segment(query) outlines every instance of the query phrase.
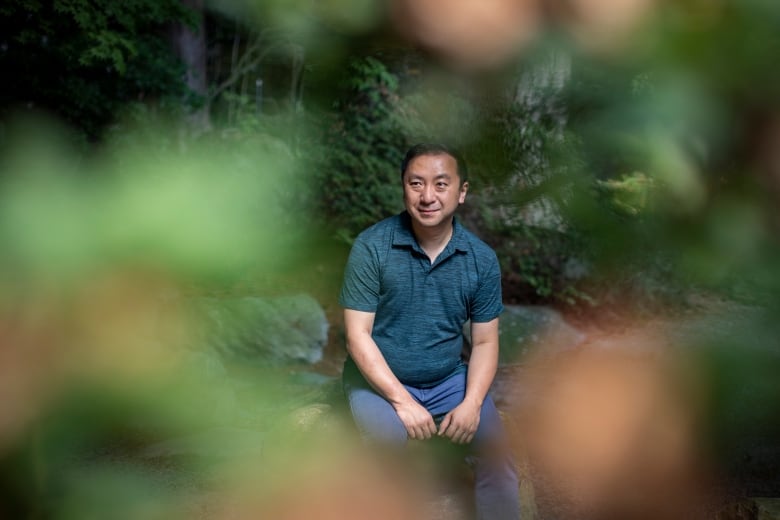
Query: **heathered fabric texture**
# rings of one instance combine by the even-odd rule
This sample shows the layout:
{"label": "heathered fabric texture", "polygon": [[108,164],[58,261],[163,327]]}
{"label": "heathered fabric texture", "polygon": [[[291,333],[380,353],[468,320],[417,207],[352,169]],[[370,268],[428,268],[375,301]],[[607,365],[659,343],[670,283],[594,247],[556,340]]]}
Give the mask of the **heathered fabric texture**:
{"label": "heathered fabric texture", "polygon": [[494,250],[455,221],[452,238],[433,265],[418,244],[412,233],[410,216],[404,212],[373,225],[358,236],[350,252],[339,302],[344,308],[375,313],[372,336],[394,374],[404,384],[423,386],[433,385],[464,367],[461,357],[463,324],[467,321],[488,322],[499,316],[503,309],[499,266]]}

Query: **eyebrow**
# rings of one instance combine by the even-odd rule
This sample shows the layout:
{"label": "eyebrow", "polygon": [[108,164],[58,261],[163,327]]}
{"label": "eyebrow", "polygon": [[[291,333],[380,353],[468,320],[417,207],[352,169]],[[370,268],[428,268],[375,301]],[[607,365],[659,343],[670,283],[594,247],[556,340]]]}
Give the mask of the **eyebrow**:
{"label": "eyebrow", "polygon": [[[453,176],[451,174],[447,173],[443,173],[435,176],[433,179],[435,181],[444,179],[445,180],[451,180]],[[411,173],[409,173],[409,180],[422,180],[423,178],[422,176],[417,174]]]}

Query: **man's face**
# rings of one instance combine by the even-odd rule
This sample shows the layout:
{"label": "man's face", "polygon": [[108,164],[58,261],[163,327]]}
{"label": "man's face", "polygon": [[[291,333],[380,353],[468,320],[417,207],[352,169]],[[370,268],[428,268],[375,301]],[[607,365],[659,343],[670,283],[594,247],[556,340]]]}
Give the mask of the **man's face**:
{"label": "man's face", "polygon": [[458,206],[465,201],[468,183],[461,184],[457,169],[457,162],[453,157],[445,153],[429,155],[422,155],[415,158],[409,163],[403,177],[404,191],[404,204],[415,225],[427,228],[432,228],[442,225],[448,225]]}

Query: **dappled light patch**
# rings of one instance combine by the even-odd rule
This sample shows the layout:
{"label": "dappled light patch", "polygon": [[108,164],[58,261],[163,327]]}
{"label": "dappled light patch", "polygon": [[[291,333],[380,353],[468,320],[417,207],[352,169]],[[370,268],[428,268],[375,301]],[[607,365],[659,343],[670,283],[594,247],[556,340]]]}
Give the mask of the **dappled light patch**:
{"label": "dappled light patch", "polygon": [[558,0],[551,2],[536,0],[494,0],[479,2],[464,0],[452,1],[428,0],[414,1],[400,0],[392,3],[392,17],[398,31],[407,38],[440,55],[443,59],[456,65],[479,69],[502,65],[524,52],[547,32],[562,27],[582,49],[588,52],[613,54],[635,44],[639,28],[655,13],[656,0],[622,0],[618,1]]}
{"label": "dappled light patch", "polygon": [[551,2],[553,11],[577,42],[587,50],[608,53],[613,53],[622,49],[631,43],[631,39],[639,37],[637,33],[641,25],[653,11],[658,0],[556,0]]}
{"label": "dappled light patch", "polygon": [[576,351],[541,360],[529,368],[529,381],[524,382],[537,397],[518,409],[519,442],[528,455],[541,479],[547,480],[573,514],[591,518],[679,518],[703,508],[702,486],[706,480],[704,455],[699,444],[700,421],[704,412],[698,375],[670,352],[664,338],[650,330],[635,329],[621,334],[611,334],[585,344]]}
{"label": "dappled light patch", "polygon": [[531,41],[539,29],[541,12],[538,0],[491,0],[480,2],[461,0],[446,2],[435,0],[400,0],[393,3],[393,14],[398,30],[412,40],[441,54],[459,64],[481,67],[490,66],[504,61]]}
{"label": "dappled light patch", "polygon": [[32,316],[17,313],[0,317],[0,398],[5,403],[0,412],[0,455],[29,431],[30,425],[46,410],[45,401],[56,388],[61,377],[64,354],[55,348],[56,335],[50,318],[57,318],[39,310]]}

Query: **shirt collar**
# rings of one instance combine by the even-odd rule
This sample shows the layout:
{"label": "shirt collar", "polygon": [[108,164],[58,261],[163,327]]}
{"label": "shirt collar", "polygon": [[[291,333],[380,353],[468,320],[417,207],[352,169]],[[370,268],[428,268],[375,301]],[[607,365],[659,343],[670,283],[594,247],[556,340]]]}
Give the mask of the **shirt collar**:
{"label": "shirt collar", "polygon": [[[393,246],[408,247],[422,253],[422,251],[413,233],[412,229],[411,218],[407,211],[403,211],[399,216],[399,223],[393,238]],[[453,233],[451,238],[444,251],[451,249],[463,252],[467,251],[467,243],[465,231],[456,216],[453,220]]]}

